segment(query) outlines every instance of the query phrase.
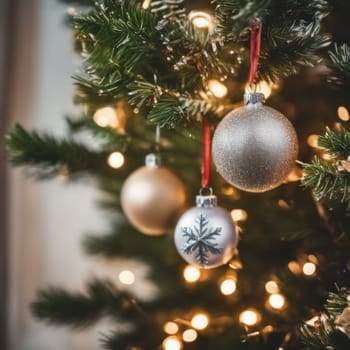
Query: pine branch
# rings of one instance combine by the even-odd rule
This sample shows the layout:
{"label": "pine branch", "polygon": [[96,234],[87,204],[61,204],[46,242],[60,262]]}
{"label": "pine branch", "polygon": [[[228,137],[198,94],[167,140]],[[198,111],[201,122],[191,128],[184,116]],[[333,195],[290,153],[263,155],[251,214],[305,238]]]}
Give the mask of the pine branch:
{"label": "pine branch", "polygon": [[338,201],[345,204],[350,211],[350,194],[349,190],[350,182],[350,173],[344,170],[339,170],[337,165],[328,163],[320,160],[319,158],[315,157],[312,163],[304,165],[304,174],[302,181],[305,186],[312,188],[316,199],[319,200],[324,200],[332,202],[334,201]]}
{"label": "pine branch", "polygon": [[85,117],[77,118],[71,118],[67,117],[66,120],[70,130],[70,132],[75,133],[85,130],[89,131],[98,141],[104,151],[117,151],[115,150],[124,151],[126,148],[129,140],[127,136],[123,134],[118,134],[114,128],[108,127],[101,127],[97,125],[94,121]]}
{"label": "pine branch", "polygon": [[51,288],[44,290],[38,292],[37,299],[31,304],[31,310],[34,316],[51,324],[60,325],[70,325],[68,326],[79,328],[88,326],[95,322],[103,316],[110,316],[114,318],[129,319],[137,319],[137,314],[133,308],[131,301],[132,297],[125,292],[117,291],[112,283],[105,281],[94,280],[88,283],[86,293],[72,293],[60,288]]}
{"label": "pine branch", "polygon": [[331,82],[337,85],[350,85],[350,46],[346,44],[340,45],[335,44],[333,50],[329,51],[329,56],[331,60],[330,67],[333,71],[329,79]]}
{"label": "pine branch", "polygon": [[328,154],[335,158],[339,160],[346,160],[350,155],[350,132],[343,127],[339,127],[341,128],[336,131],[332,131],[327,126],[325,135],[320,135],[318,138],[318,146],[324,148]]}
{"label": "pine branch", "polygon": [[107,153],[103,152],[97,152],[90,150],[82,144],[72,140],[58,139],[45,133],[29,132],[19,125],[17,125],[6,137],[6,148],[9,158],[13,165],[18,166],[28,165],[34,169],[36,175],[40,178],[46,178],[58,175],[63,171],[64,173],[73,174],[85,172],[89,172],[95,174],[111,175],[111,171],[106,164]]}

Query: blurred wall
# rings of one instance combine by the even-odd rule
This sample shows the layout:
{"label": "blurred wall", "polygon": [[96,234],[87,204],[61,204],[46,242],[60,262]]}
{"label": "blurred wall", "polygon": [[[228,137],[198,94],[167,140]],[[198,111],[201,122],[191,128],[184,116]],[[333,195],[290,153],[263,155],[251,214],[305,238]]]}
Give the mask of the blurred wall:
{"label": "blurred wall", "polygon": [[[50,350],[99,349],[98,340],[102,324],[83,332],[72,332],[67,328],[50,327],[33,319],[29,311],[29,304],[34,298],[37,289],[50,285],[62,286],[74,290],[82,290],[83,283],[93,272],[93,261],[84,258],[80,250],[80,243],[83,233],[103,227],[104,219],[95,206],[97,193],[93,189],[93,183],[89,182],[69,184],[63,179],[38,183],[27,177],[23,169],[9,169],[7,174],[9,179],[7,205],[8,211],[9,241],[6,249],[9,256],[8,301],[8,350]],[[61,5],[58,0],[16,0],[16,21],[10,25],[15,34],[13,69],[11,79],[11,92],[9,120],[10,128],[18,121],[29,129],[35,128],[59,135],[63,135],[65,130],[63,119],[64,115],[75,110],[72,104],[73,83],[70,77],[75,70],[70,30],[64,27],[64,17],[66,6]]]}

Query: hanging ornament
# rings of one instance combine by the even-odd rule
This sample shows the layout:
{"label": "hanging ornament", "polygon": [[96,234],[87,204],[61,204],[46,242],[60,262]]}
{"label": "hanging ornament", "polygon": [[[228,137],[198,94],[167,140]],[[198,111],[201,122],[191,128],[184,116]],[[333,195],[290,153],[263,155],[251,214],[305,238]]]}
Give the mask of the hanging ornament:
{"label": "hanging ornament", "polygon": [[229,212],[225,209],[217,206],[217,197],[211,194],[207,195],[200,194],[196,198],[196,206],[189,209],[182,215],[177,224],[175,230],[175,243],[177,250],[184,260],[193,265],[198,267],[207,269],[217,267],[227,263],[232,257],[238,242],[236,228]]}
{"label": "hanging ornament", "polygon": [[231,184],[240,189],[251,192],[262,192],[270,190],[280,185],[292,170],[295,164],[298,152],[298,143],[296,133],[291,123],[279,112],[272,108],[263,105],[264,95],[260,93],[250,93],[244,95],[246,105],[231,112],[220,122],[213,136],[213,159],[219,173]]}
{"label": "hanging ornament", "polygon": [[[262,192],[270,190],[281,184],[294,167],[298,152],[298,143],[296,133],[292,125],[286,117],[275,109],[264,106],[264,94],[255,92],[244,94],[245,106],[236,109],[228,114],[219,124],[213,136],[213,159],[219,173],[231,184],[240,189],[251,192]],[[251,61],[250,84],[253,84],[257,68],[260,49],[261,22],[254,22],[251,39]]]}
{"label": "hanging ornament", "polygon": [[[174,238],[176,247],[180,255],[189,263],[201,268],[213,268],[227,263],[233,255],[238,241],[237,233],[235,225],[229,212],[225,209],[217,206],[217,198],[209,187],[211,153],[210,152],[210,128],[208,123],[204,118],[203,123],[203,159],[202,182],[202,189],[199,196],[196,197],[196,206],[189,209],[183,214],[176,225]],[[209,194],[203,195],[204,191],[209,191]]]}
{"label": "hanging ornament", "polygon": [[184,209],[186,201],[186,190],[183,183],[172,171],[165,167],[160,165],[160,158],[154,154],[150,154],[146,156],[146,165],[136,170],[126,179],[121,192],[121,205],[124,212],[131,224],[141,232],[148,235],[159,235],[170,232],[176,222],[176,220]]}

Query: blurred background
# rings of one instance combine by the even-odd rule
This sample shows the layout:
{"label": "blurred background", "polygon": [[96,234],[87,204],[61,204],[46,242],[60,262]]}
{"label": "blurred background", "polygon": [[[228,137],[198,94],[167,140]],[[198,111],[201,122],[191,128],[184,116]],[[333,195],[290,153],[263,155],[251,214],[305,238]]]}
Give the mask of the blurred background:
{"label": "blurred background", "polygon": [[[25,176],[24,170],[9,168],[3,148],[1,146],[0,157],[0,268],[0,350],[17,350],[97,349],[99,325],[82,333],[74,334],[65,329],[50,328],[35,321],[29,311],[29,304],[33,299],[38,288],[48,285],[59,284],[74,289],[79,289],[92,268],[90,259],[84,258],[80,250],[80,240],[82,235],[91,229],[103,227],[104,217],[96,215],[95,204],[96,194],[92,184],[79,182],[73,186],[65,184],[61,179],[48,182],[36,182]],[[2,135],[18,122],[30,129],[46,130],[57,135],[64,135],[64,115],[74,110],[72,103],[73,86],[71,76],[76,70],[72,48],[71,31],[64,25],[64,16],[68,7],[55,0],[0,0],[0,130]]]}

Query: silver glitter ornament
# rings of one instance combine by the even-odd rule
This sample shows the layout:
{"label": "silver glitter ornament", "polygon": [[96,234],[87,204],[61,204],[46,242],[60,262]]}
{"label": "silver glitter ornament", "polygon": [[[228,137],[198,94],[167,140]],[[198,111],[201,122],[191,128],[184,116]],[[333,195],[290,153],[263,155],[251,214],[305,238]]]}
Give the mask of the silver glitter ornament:
{"label": "silver glitter ornament", "polygon": [[281,184],[294,167],[298,152],[298,142],[296,133],[291,123],[283,114],[272,108],[263,105],[264,97],[263,93],[250,93],[243,96],[246,105],[232,111],[221,121],[216,129],[213,137],[212,148],[213,159],[219,173],[231,184],[235,187],[248,192],[263,192],[273,189]]}
{"label": "silver glitter ornament", "polygon": [[159,157],[154,154],[149,154],[146,158],[146,165],[133,172],[126,180],[122,188],[121,195],[121,205],[124,212],[131,224],[141,232],[148,235],[159,235],[171,232],[178,218],[184,210],[186,202],[186,188],[182,181],[169,169],[161,165]]}
{"label": "silver glitter ornament", "polygon": [[174,239],[177,250],[184,260],[193,265],[204,269],[214,268],[227,263],[232,257],[238,242],[238,237],[235,225],[229,212],[225,209],[217,206],[217,197],[211,194],[209,195],[200,195],[196,197],[196,206],[189,209],[183,214],[176,225]]}

